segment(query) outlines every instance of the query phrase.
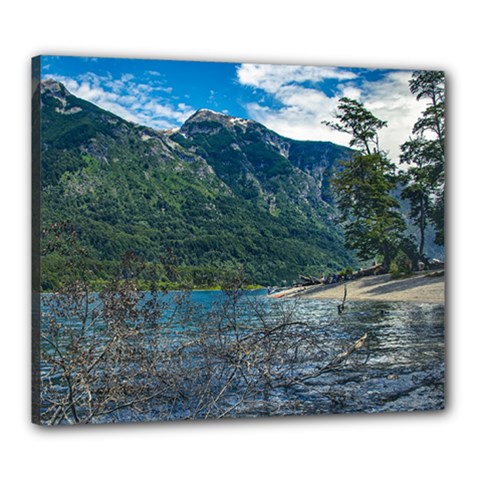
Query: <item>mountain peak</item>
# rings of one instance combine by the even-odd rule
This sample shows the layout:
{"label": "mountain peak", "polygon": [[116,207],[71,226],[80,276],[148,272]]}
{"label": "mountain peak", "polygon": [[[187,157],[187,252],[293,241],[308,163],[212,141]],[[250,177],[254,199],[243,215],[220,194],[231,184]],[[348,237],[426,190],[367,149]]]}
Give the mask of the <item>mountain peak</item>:
{"label": "mountain peak", "polygon": [[194,114],[187,119],[185,123],[190,122],[198,122],[212,120],[221,122],[228,119],[233,118],[223,113],[217,112],[206,108],[202,108],[197,110]]}
{"label": "mountain peak", "polygon": [[69,93],[65,86],[60,82],[52,78],[48,78],[41,81],[41,93],[49,93],[55,96],[64,96]]}
{"label": "mountain peak", "polygon": [[250,120],[242,119],[208,109],[204,108],[198,110],[191,116],[187,119],[181,129],[182,132],[187,132],[192,133],[198,131],[208,130],[211,129],[214,123],[218,125],[218,127],[231,128],[236,125],[240,125],[244,127],[247,125],[257,123]]}
{"label": "mountain peak", "polygon": [[197,111],[196,113],[207,115],[218,116],[227,116],[224,114],[207,108],[202,108],[198,110]]}

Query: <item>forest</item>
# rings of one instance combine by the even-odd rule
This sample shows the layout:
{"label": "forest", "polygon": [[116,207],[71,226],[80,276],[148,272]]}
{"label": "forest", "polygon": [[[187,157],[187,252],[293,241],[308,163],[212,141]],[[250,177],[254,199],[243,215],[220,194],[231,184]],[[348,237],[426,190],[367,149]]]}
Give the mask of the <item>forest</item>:
{"label": "forest", "polygon": [[[410,136],[401,146],[400,164],[396,165],[383,150],[377,133],[388,125],[371,114],[361,102],[345,97],[339,101],[336,116],[328,125],[351,136],[350,149],[326,142],[299,142],[282,137],[255,122],[233,123],[220,114],[199,110],[178,132],[167,134],[129,123],[116,116],[70,94],[63,85],[52,81],[42,83],[42,113],[41,220],[44,233],[53,225],[68,223],[75,229],[91,271],[93,284],[100,286],[116,276],[122,255],[129,250],[153,263],[170,251],[175,252],[185,287],[198,288],[218,287],[216,271],[242,266],[251,285],[289,284],[300,274],[312,275],[381,262],[385,269],[415,269],[419,261],[428,263],[431,231],[437,245],[443,246],[445,162],[444,77],[442,72],[419,71],[413,74],[410,84],[411,94],[428,101],[428,107],[414,125]],[[42,289],[48,292],[59,288],[66,283],[65,255],[44,248],[42,260]],[[181,284],[171,284],[165,276],[161,281],[170,287],[182,288]]]}

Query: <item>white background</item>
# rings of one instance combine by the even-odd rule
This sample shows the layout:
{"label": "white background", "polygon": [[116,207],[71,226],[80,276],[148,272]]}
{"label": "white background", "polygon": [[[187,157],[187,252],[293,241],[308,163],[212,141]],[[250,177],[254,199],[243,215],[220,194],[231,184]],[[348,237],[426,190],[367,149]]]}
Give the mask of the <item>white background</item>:
{"label": "white background", "polygon": [[[70,2],[46,1],[2,3],[0,97],[1,146],[0,165],[1,246],[0,415],[0,475],[4,478],[64,479],[97,478],[268,478],[367,478],[372,479],[475,478],[477,468],[479,413],[478,393],[479,333],[478,241],[479,109],[478,25],[472,2],[400,0],[396,2],[377,1],[309,2],[301,0],[268,2],[252,1],[138,1],[126,4],[96,1]],[[30,270],[30,57],[39,53],[84,55],[354,66],[446,69],[448,81],[448,312],[447,327],[448,359],[447,410],[439,413],[346,416],[189,423],[111,426],[48,429],[30,425],[30,301],[29,292]]]}

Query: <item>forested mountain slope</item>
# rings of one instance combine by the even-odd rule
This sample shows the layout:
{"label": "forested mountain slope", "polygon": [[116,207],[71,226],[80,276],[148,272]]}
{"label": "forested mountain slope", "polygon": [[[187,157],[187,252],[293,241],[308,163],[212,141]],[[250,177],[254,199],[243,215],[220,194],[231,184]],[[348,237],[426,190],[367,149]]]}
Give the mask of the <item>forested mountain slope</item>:
{"label": "forested mountain slope", "polygon": [[[113,275],[121,257],[126,251],[133,251],[153,262],[167,249],[173,249],[184,276],[197,286],[212,285],[219,270],[227,266],[242,264],[251,282],[269,284],[293,280],[300,272],[313,274],[350,265],[356,261],[344,247],[340,228],[335,224],[329,178],[339,161],[351,155],[351,150],[326,142],[303,142],[284,138],[255,121],[238,119],[207,110],[198,110],[179,130],[162,132],[129,122],[69,93],[63,85],[52,80],[41,82],[41,219],[43,229],[58,221],[68,221],[75,227],[80,243],[87,249],[86,257],[95,278],[105,279]],[[42,282],[45,289],[55,288],[61,283],[65,259],[52,251],[42,258]]]}

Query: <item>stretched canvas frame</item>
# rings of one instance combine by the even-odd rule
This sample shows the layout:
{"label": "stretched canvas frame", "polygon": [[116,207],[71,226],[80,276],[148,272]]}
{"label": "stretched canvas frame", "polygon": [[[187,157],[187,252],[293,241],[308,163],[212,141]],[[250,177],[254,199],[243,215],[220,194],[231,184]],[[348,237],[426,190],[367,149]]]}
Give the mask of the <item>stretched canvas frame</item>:
{"label": "stretched canvas frame", "polygon": [[443,245],[445,136],[443,72],[332,67],[41,56],[32,60],[32,420],[42,425],[160,421],[190,419],[434,410],[444,408],[444,352]]}

